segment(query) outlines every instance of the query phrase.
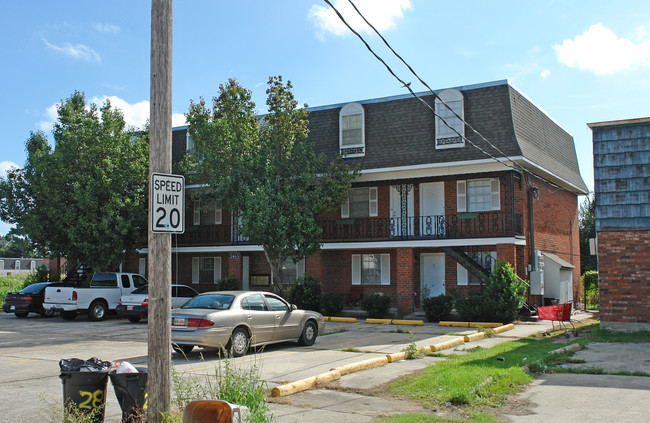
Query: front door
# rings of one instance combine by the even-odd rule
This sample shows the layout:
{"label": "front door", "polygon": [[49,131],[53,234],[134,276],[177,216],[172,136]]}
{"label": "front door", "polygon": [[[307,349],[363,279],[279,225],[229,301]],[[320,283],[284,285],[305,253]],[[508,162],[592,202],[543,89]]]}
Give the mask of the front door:
{"label": "front door", "polygon": [[445,213],[444,206],[444,182],[433,182],[429,183],[422,183],[419,190],[420,196],[420,232],[421,236],[428,237],[444,238],[444,217]]}
{"label": "front door", "polygon": [[429,297],[435,297],[445,293],[445,253],[422,253],[420,261],[421,279],[421,299]]}
{"label": "front door", "polygon": [[408,237],[414,234],[413,228],[414,218],[414,200],[413,185],[405,184],[400,185],[391,185],[390,190],[390,233],[392,237]]}

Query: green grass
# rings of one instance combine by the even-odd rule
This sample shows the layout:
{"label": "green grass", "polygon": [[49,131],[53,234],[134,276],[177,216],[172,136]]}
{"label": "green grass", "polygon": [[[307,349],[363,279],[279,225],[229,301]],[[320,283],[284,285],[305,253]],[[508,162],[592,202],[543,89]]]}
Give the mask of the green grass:
{"label": "green grass", "polygon": [[26,280],[26,276],[0,276],[0,304],[4,303],[5,298],[7,293],[20,291],[24,287]]}
{"label": "green grass", "polygon": [[334,334],[347,332],[348,330],[343,328],[339,328],[330,331],[326,331],[319,336],[323,336],[330,335]]}
{"label": "green grass", "polygon": [[468,419],[459,419],[433,416],[429,415],[413,414],[397,415],[377,418],[372,422],[379,423],[458,423],[495,423],[499,421],[487,413],[478,413]]}
{"label": "green grass", "polygon": [[633,332],[615,332],[600,328],[597,324],[592,324],[593,328],[585,337],[580,340],[580,343],[584,345],[587,343],[596,342],[606,342],[629,343],[643,343],[650,342],[650,331],[644,330]]}

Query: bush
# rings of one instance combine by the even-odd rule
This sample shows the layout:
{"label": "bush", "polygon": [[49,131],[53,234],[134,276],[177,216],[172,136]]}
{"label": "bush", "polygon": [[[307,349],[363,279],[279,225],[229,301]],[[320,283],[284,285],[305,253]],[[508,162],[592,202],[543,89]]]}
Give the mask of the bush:
{"label": "bush", "polygon": [[451,296],[446,294],[442,294],[436,297],[428,297],[423,300],[422,304],[427,320],[431,322],[438,322],[448,316],[453,307],[453,300]]}
{"label": "bush", "polygon": [[25,287],[32,284],[42,282],[46,282],[50,281],[49,269],[46,265],[42,264],[36,268],[34,272],[32,272],[26,277],[25,282]]}
{"label": "bush", "polygon": [[345,295],[340,293],[327,293],[323,295],[323,311],[325,315],[330,316],[334,316],[339,314],[343,310]]}
{"label": "bush", "polygon": [[230,275],[218,280],[216,283],[216,290],[220,291],[239,290],[239,285],[237,279],[234,275]]}
{"label": "bush", "polygon": [[289,301],[294,304],[299,308],[307,310],[320,311],[321,309],[321,287],[319,281],[307,273],[304,277],[297,279],[289,294]]}
{"label": "bush", "polygon": [[371,295],[367,296],[364,295],[360,302],[361,308],[367,312],[367,317],[372,318],[383,318],[388,315],[389,307],[390,307],[391,297],[380,292],[376,292]]}
{"label": "bush", "polygon": [[0,279],[0,304],[4,303],[5,298],[7,293],[12,292],[17,292],[21,290],[25,287],[25,277],[23,276],[19,277],[15,276],[2,276]]}
{"label": "bush", "polygon": [[510,263],[502,261],[498,261],[492,274],[484,280],[484,288],[482,292],[473,294],[466,298],[460,298],[456,300],[456,308],[463,320],[472,321],[482,321],[508,323],[513,322],[524,299],[525,283],[517,277]]}
{"label": "bush", "polygon": [[583,299],[587,305],[596,306],[599,304],[599,294],[598,275],[597,271],[586,271],[581,277],[581,281],[583,289],[584,295]]}

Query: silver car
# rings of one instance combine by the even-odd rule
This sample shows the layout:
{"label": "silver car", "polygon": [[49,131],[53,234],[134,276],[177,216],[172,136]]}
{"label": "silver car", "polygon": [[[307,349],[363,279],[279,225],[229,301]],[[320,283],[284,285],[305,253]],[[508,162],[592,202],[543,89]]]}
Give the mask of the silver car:
{"label": "silver car", "polygon": [[172,345],[175,351],[187,354],[196,346],[212,348],[223,348],[237,357],[245,355],[249,347],[288,341],[297,341],[302,345],[308,346],[313,345],[318,335],[323,333],[325,323],[322,314],[312,311],[300,310],[277,295],[268,292],[246,291],[217,291],[203,293],[195,297],[180,308],[172,310]]}

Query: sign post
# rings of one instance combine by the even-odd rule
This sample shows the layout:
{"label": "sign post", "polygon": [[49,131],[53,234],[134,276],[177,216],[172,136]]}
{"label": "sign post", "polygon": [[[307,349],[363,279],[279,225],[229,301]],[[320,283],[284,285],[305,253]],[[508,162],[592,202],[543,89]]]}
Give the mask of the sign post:
{"label": "sign post", "polygon": [[151,192],[150,225],[152,232],[157,233],[184,233],[185,219],[185,208],[184,204],[185,192],[185,183],[184,176],[180,175],[173,175],[157,173],[152,173],[150,182]]}

